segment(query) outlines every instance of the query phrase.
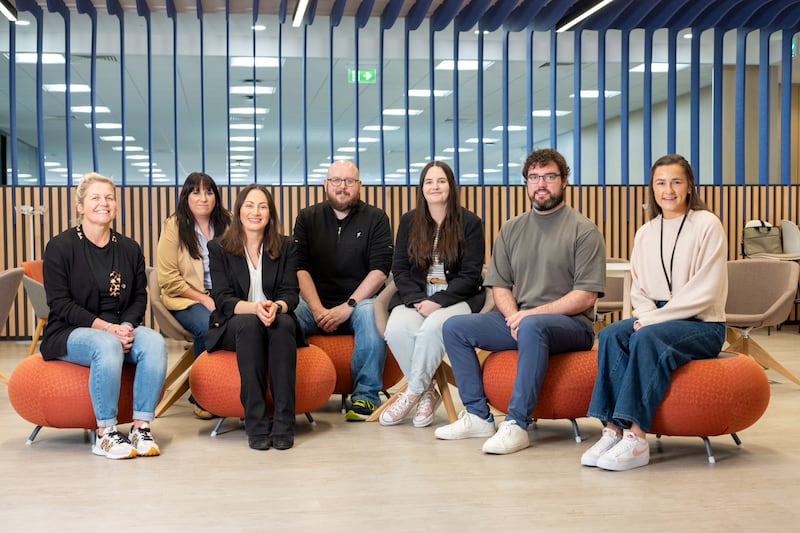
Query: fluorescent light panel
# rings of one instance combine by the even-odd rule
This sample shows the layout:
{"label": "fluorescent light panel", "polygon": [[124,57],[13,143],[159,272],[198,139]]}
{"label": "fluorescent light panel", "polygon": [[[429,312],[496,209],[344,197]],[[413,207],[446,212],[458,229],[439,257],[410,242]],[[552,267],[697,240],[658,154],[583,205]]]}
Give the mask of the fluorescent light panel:
{"label": "fluorescent light panel", "polygon": [[[15,57],[16,64],[36,64],[38,60],[37,53],[33,52],[29,53],[17,53]],[[65,64],[65,59],[62,54],[52,53],[42,53],[42,64]],[[10,58],[10,53],[4,53],[5,58]]]}
{"label": "fluorescent light panel", "polygon": [[[580,90],[580,98],[593,99],[599,98],[599,90]],[[606,90],[605,89],[604,94],[605,98],[610,98],[615,97],[621,94],[620,91]],[[570,98],[574,98],[575,94],[574,93],[570,95]]]}
{"label": "fluorescent light panel", "polygon": [[275,87],[269,86],[260,86],[244,85],[239,86],[232,86],[230,89],[230,94],[251,96],[255,94],[258,95],[270,95],[275,93]]}
{"label": "fluorescent light panel", "polygon": [[[407,92],[409,97],[431,97],[431,91],[426,89],[411,89]],[[441,97],[448,96],[452,94],[452,90],[433,90],[433,97]]]}
{"label": "fluorescent light panel", "polygon": [[292,27],[300,27],[304,19],[307,8],[308,8],[309,0],[300,0],[297,6],[292,22]]}
{"label": "fluorescent light panel", "polygon": [[[661,62],[655,62],[651,64],[651,73],[665,73],[669,72],[669,64]],[[645,65],[646,64],[642,63],[630,69],[630,72],[641,73],[645,73]],[[676,63],[675,67],[677,71],[683,70],[689,66],[689,64],[683,63]]]}
{"label": "fluorescent light panel", "polygon": [[[66,84],[43,84],[43,88],[45,92],[61,93],[65,93],[67,88]],[[83,84],[70,84],[70,93],[86,93],[90,92],[90,86]]]}
{"label": "fluorescent light panel", "polygon": [[[459,71],[478,71],[478,60],[458,60],[457,67]],[[454,70],[456,66],[455,62],[451,60],[444,60],[435,67],[436,70]],[[487,69],[495,62],[483,60],[483,70]]]}
{"label": "fluorescent light panel", "polygon": [[[89,106],[73,106],[70,108],[73,113],[92,113],[92,106],[88,105]],[[95,113],[110,113],[110,109],[105,106],[95,106]]]}
{"label": "fluorescent light panel", "polygon": [[13,22],[17,22],[17,11],[15,6],[11,4],[8,0],[0,0],[0,11],[9,21]]}
{"label": "fluorescent light panel", "polygon": [[231,67],[247,67],[251,68],[254,67],[277,68],[279,65],[278,58],[272,57],[263,57],[241,56],[231,57]]}
{"label": "fluorescent light panel", "polygon": [[555,31],[562,32],[566,31],[570,29],[585,19],[589,17],[604,7],[612,2],[614,0],[602,0],[584,12],[572,19],[562,26]]}

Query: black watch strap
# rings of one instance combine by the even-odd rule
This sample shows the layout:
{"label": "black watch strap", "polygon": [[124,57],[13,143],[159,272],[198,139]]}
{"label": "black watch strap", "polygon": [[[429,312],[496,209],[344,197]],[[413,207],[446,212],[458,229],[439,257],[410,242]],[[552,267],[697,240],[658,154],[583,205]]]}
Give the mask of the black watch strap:
{"label": "black watch strap", "polygon": [[356,300],[353,298],[349,298],[347,301],[348,306],[355,308],[357,304]]}

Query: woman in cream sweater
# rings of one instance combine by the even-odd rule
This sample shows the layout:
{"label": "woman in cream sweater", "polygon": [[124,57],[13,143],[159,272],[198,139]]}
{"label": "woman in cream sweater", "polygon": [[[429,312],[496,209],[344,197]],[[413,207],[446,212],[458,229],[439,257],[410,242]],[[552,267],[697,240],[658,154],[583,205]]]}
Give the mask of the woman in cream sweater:
{"label": "woman in cream sweater", "polygon": [[589,409],[588,416],[599,418],[606,426],[599,441],[582,455],[580,464],[618,471],[640,467],[649,464],[649,446],[645,437],[653,418],[669,387],[673,371],[692,360],[717,357],[725,339],[725,306],[727,294],[727,239],[720,221],[697,196],[692,168],[683,156],[674,154],[661,157],[652,167],[650,178],[650,221],[637,231],[631,257],[633,318],[616,322],[599,332],[598,372]]}

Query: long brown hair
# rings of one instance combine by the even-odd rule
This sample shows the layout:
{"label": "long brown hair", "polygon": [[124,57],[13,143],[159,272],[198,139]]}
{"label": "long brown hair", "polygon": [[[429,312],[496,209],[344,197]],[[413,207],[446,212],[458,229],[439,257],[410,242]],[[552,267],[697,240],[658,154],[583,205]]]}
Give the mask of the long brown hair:
{"label": "long brown hair", "polygon": [[453,171],[447,164],[439,161],[431,161],[422,170],[417,191],[416,207],[411,224],[408,245],[408,254],[423,271],[427,272],[433,262],[433,237],[436,231],[437,225],[432,216],[423,193],[423,185],[427,172],[434,167],[438,167],[442,169],[447,179],[449,189],[445,216],[439,229],[438,246],[439,260],[451,268],[459,263],[464,237],[462,223],[462,214],[459,202],[458,191]]}
{"label": "long brown hair", "polygon": [[656,201],[653,186],[653,179],[656,169],[661,166],[676,165],[681,167],[688,182],[688,193],[687,204],[689,210],[710,210],[702,199],[697,194],[694,175],[690,164],[681,154],[669,154],[661,157],[652,165],[650,172],[649,187],[649,215],[652,220],[662,214],[662,210]]}
{"label": "long brown hair", "polygon": [[250,184],[239,193],[235,202],[231,222],[220,240],[220,244],[225,252],[241,257],[245,255],[245,236],[240,215],[243,203],[250,192],[254,190],[260,191],[266,196],[269,212],[269,220],[264,230],[262,243],[265,251],[270,258],[274,260],[280,257],[283,235],[272,194],[265,186],[258,184]]}

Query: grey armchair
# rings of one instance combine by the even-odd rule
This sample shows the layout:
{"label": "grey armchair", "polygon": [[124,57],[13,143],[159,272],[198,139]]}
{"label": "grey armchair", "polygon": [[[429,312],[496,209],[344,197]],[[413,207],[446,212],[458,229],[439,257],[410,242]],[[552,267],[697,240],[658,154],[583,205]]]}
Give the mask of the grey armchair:
{"label": "grey armchair", "polygon": [[[604,297],[597,300],[596,311],[596,317],[594,327],[596,333],[608,324],[605,314],[616,312],[620,312],[623,310],[624,290],[624,278],[612,276],[606,276]],[[620,258],[607,258],[606,263],[628,263],[627,260]]]}
{"label": "grey armchair", "polygon": [[[16,298],[21,280],[24,272],[22,268],[13,268],[0,273],[0,332],[4,327],[11,308]],[[0,382],[8,384],[8,377],[0,371]]]}
{"label": "grey armchair", "polygon": [[49,312],[44,285],[40,282],[26,275],[21,279],[24,289],[33,308],[36,319],[36,327],[32,339],[28,354],[31,355],[35,352],[39,339],[44,327],[48,321]]}
{"label": "grey armchair", "polygon": [[753,258],[728,262],[728,294],[726,306],[728,351],[737,351],[749,355],[764,368],[771,368],[800,386],[800,379],[750,338],[750,333],[753,328],[779,325],[788,318],[793,305],[800,275],[800,265],[796,262]]}
{"label": "grey armchair", "polygon": [[165,380],[164,386],[166,393],[156,408],[155,413],[156,417],[160,416],[182,395],[189,389],[189,377],[188,372],[194,361],[195,357],[193,343],[193,335],[185,329],[181,325],[163,304],[160,299],[161,288],[158,282],[157,269],[147,266],[146,271],[148,283],[149,301],[156,321],[162,334],[169,338],[187,343],[185,351],[176,363],[168,370]]}

